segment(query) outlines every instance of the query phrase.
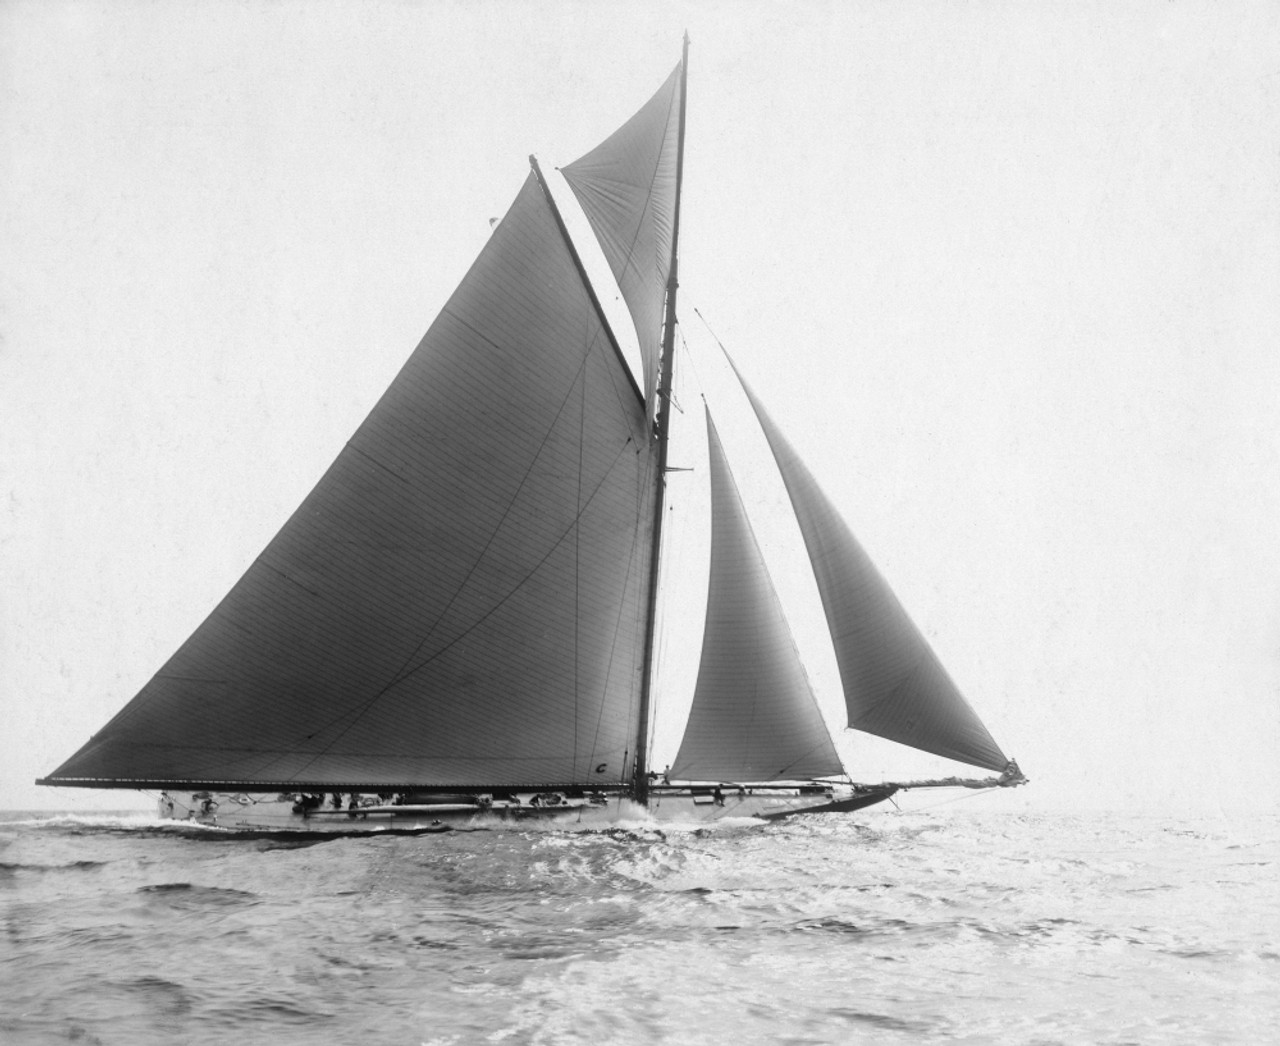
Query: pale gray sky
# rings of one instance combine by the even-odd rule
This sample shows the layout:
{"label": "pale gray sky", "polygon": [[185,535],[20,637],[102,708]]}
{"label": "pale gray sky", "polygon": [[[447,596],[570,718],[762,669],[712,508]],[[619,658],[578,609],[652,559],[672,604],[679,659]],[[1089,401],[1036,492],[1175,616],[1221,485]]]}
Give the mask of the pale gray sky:
{"label": "pale gray sky", "polygon": [[[1273,805],[1280,799],[1280,421],[1280,7],[1268,4],[450,3],[45,3],[0,4],[0,485],[0,808],[133,805],[135,798],[33,787],[135,693],[232,584],[324,470],[411,350],[514,196],[536,151],[546,168],[573,161],[636,110],[677,62],[684,29],[692,38],[682,261],[683,320],[698,377],[716,381],[698,305],[839,505],[996,737],[1034,780],[1006,805]],[[909,766],[881,742],[847,739],[855,777]],[[830,705],[835,680],[819,652],[809,672]],[[803,587],[802,570],[781,567],[780,587]],[[814,645],[814,626],[800,619],[801,648]],[[683,401],[701,425],[693,387]]]}

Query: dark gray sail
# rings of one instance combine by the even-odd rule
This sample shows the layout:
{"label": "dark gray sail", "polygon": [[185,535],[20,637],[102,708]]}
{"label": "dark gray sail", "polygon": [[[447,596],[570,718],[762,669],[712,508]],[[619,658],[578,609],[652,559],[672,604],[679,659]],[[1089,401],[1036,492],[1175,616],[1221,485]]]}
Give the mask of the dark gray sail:
{"label": "dark gray sail", "polygon": [[608,338],[541,188],[532,174],[479,257],[394,382],[309,496],[217,608],[130,703],[52,776],[48,783],[206,783],[238,788],[553,785],[621,782],[636,732],[654,487],[645,408]]}
{"label": "dark gray sail", "polygon": [[616,132],[590,152],[563,169],[562,173],[591,223],[633,318],[642,355],[646,398],[652,397],[656,386],[661,352],[663,308],[672,258],[672,243],[678,208],[679,137],[683,62],[643,107]]}
{"label": "dark gray sail", "polygon": [[742,383],[776,459],[805,542],[831,632],[845,696],[850,727],[958,761],[995,770],[1004,770],[1009,762],[955,684],[829,499],[746,383]]}
{"label": "dark gray sail", "polygon": [[840,775],[844,770],[815,699],[709,411],[706,416],[710,454],[712,537],[709,590],[701,660],[688,725],[669,775],[677,780],[774,781]]}

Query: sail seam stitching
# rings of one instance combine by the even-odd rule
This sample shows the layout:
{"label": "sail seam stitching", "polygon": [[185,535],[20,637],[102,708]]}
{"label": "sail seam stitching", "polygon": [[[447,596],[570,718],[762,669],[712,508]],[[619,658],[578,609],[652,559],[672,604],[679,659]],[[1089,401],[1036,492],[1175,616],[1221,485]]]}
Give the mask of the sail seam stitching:
{"label": "sail seam stitching", "polygon": [[[511,498],[482,549],[450,598],[409,655],[404,659],[392,678],[361,707],[347,710],[305,736],[303,740],[309,740],[335,727],[350,717],[349,722],[317,756],[325,754],[389,691],[429,663],[431,658],[412,669],[407,669],[465,589],[487,555],[518,501],[534,469],[573,395],[574,389],[582,378],[593,346],[589,345],[580,362],[574,380],[557,409]],[[480,338],[501,351],[502,347],[455,313],[452,317]],[[452,647],[452,642],[432,657]],[[469,633],[470,628],[453,642]],[[488,612],[496,611],[501,602]]]}
{"label": "sail seam stitching", "polygon": [[366,701],[362,707],[350,711],[309,736],[314,736],[353,714],[354,718],[326,745],[304,765],[303,770],[329,751],[343,737],[389,692],[428,666],[451,649],[478,628],[511,599],[541,568],[579,524],[581,519],[626,449],[624,444],[586,502],[564,531],[543,556],[508,593],[455,638],[413,668],[403,673]]}

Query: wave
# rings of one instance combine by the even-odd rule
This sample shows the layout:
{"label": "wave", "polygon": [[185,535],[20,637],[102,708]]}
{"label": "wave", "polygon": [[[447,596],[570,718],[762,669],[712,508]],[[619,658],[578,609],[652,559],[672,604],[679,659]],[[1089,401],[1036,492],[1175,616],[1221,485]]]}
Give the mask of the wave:
{"label": "wave", "polygon": [[59,829],[77,831],[140,831],[196,828],[203,829],[207,827],[191,822],[181,822],[160,818],[150,812],[108,811],[93,814],[61,812],[20,812],[15,816],[0,823],[7,828]]}
{"label": "wave", "polygon": [[224,887],[208,886],[182,881],[144,885],[137,888],[136,893],[200,902],[207,902],[219,905],[240,904],[257,901],[259,896],[251,891]]}
{"label": "wave", "polygon": [[108,862],[93,860],[80,860],[60,864],[20,863],[0,862],[0,874],[11,874],[19,872],[35,872],[40,873],[62,871],[85,871],[98,869],[106,866]]}

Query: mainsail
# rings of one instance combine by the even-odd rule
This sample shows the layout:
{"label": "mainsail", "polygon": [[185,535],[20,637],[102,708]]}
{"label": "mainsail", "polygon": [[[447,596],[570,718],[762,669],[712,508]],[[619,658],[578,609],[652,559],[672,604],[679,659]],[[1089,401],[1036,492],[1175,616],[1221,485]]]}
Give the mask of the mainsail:
{"label": "mainsail", "polygon": [[620,782],[637,729],[653,488],[646,410],[594,306],[544,192],[532,174],[475,263],[393,383],[310,495],[211,615],[121,713],[49,778],[67,784],[101,780],[216,783],[234,787],[550,784]]}
{"label": "mainsail", "polygon": [[681,780],[768,781],[833,776],[844,770],[813,694],[709,411],[707,420],[712,498],[712,537],[709,592],[701,660],[688,724],[670,775]]}

